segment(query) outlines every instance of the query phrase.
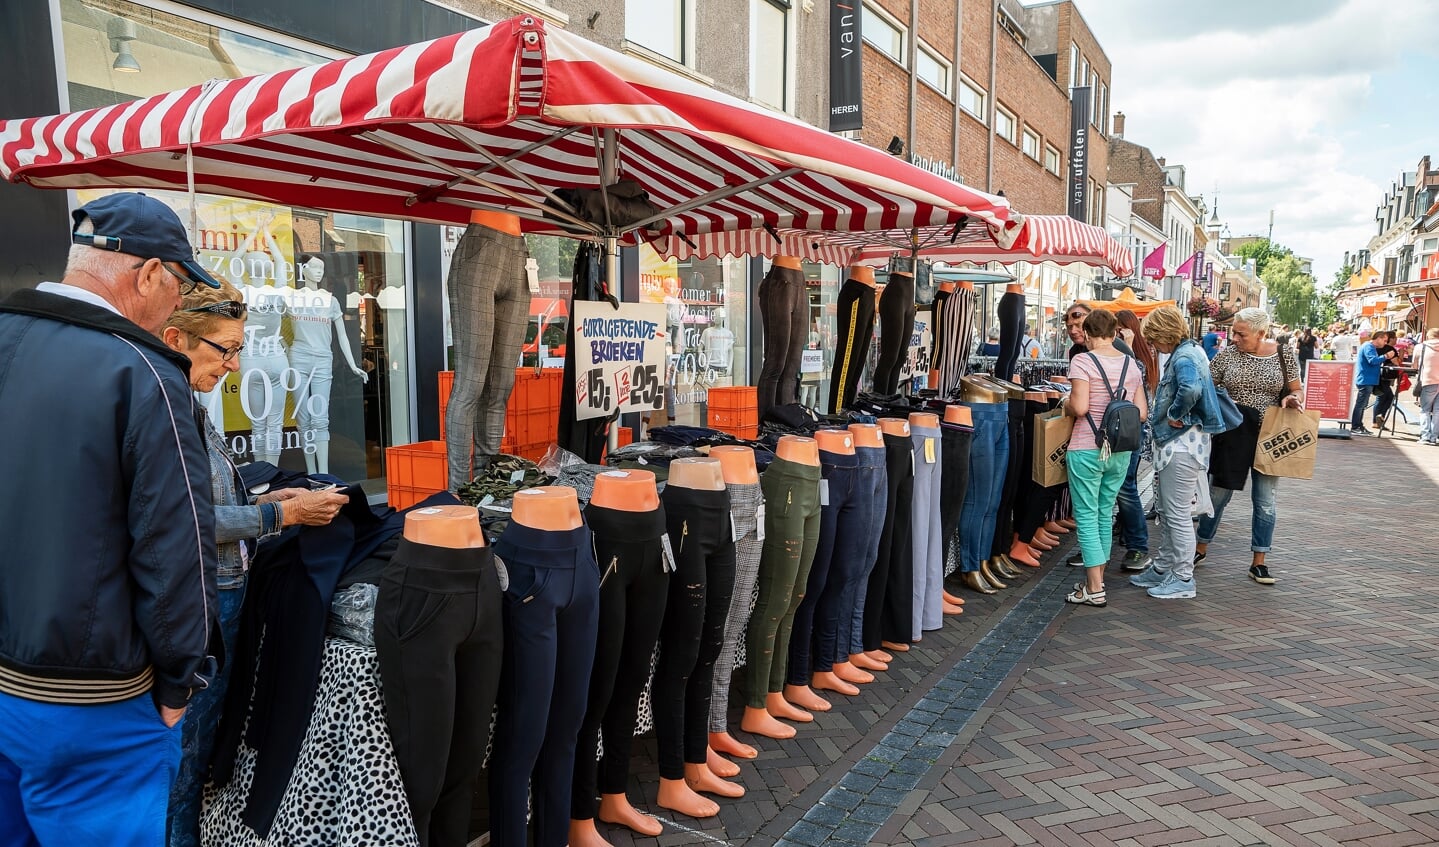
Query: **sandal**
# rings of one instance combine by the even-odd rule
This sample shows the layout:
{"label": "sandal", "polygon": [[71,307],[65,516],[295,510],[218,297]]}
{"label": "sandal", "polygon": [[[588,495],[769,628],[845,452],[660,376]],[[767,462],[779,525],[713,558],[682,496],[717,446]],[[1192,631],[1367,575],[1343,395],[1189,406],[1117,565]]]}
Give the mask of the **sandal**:
{"label": "sandal", "polygon": [[1271,585],[1275,584],[1277,580],[1269,574],[1267,566],[1263,565],[1253,565],[1249,570],[1249,577],[1257,583],[1264,585]]}
{"label": "sandal", "polygon": [[1075,584],[1075,590],[1066,596],[1066,602],[1071,604],[1088,605],[1098,607],[1103,607],[1107,605],[1106,591],[1102,589],[1091,594],[1083,583]]}

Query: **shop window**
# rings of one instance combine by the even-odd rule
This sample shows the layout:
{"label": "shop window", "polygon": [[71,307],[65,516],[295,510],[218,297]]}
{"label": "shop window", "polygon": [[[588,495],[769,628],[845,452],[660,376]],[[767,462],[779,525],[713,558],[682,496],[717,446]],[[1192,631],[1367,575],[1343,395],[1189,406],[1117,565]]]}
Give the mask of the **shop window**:
{"label": "shop window", "polygon": [[918,49],[916,60],[916,72],[920,80],[928,84],[946,96],[950,95],[951,66],[949,62],[921,43]]}
{"label": "shop window", "polygon": [[901,65],[908,66],[907,57],[907,31],[901,24],[875,6],[866,3],[863,7],[862,30],[863,39]]}
{"label": "shop window", "polygon": [[694,66],[694,58],[692,54],[693,0],[626,0],[625,25],[625,40],[681,64]]}
{"label": "shop window", "polygon": [[[245,459],[263,458],[291,470],[315,469],[363,484],[373,494],[384,490],[383,447],[411,442],[408,225],[399,221],[201,194],[195,196],[197,256],[211,272],[235,284],[251,306],[239,367],[201,400],[234,453]],[[109,105],[192,86],[213,78],[234,78],[316,64],[336,57],[324,48],[309,49],[288,39],[271,40],[196,16],[181,17],[121,0],[59,0],[67,90],[72,110]],[[182,192],[148,190],[189,220],[190,198]],[[77,189],[75,201],[82,205],[111,190]]]}
{"label": "shop window", "polygon": [[709,388],[750,385],[748,338],[749,282],[745,258],[666,260],[647,244],[639,246],[640,302],[662,304],[666,306],[667,336],[674,340],[669,349],[665,397],[666,410],[662,419],[651,418],[652,425],[663,425],[670,418],[674,423],[702,426],[706,424]]}
{"label": "shop window", "polygon": [[788,110],[788,100],[790,50],[789,21],[789,3],[783,0],[753,0],[753,17],[751,31],[751,68],[750,79],[751,97],[761,103],[782,110]]}
{"label": "shop window", "polygon": [[1025,155],[1037,161],[1038,161],[1040,153],[1040,139],[1038,135],[1027,128],[1023,131],[1022,138],[1022,149]]}
{"label": "shop window", "polygon": [[1046,170],[1055,175],[1059,175],[1061,166],[1061,155],[1059,150],[1047,144],[1044,151],[1044,166]]}
{"label": "shop window", "polygon": [[1014,116],[1002,108],[996,110],[995,123],[995,130],[998,135],[1013,144],[1017,144],[1016,127],[1016,120]]}
{"label": "shop window", "polygon": [[969,82],[967,78],[961,78],[959,88],[959,104],[963,109],[982,122],[986,122],[986,95],[975,85]]}

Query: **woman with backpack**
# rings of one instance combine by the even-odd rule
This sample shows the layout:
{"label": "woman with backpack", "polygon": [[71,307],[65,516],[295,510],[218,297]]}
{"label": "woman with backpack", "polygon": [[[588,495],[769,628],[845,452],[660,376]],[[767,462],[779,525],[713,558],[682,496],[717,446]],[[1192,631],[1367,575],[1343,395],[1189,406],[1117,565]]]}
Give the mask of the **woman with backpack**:
{"label": "woman with backpack", "polygon": [[1234,492],[1242,489],[1252,477],[1251,565],[1248,576],[1262,586],[1276,583],[1264,561],[1271,546],[1277,517],[1276,496],[1279,478],[1252,469],[1265,409],[1277,405],[1302,408],[1298,392],[1303,388],[1296,354],[1267,338],[1271,320],[1267,311],[1252,307],[1238,311],[1231,330],[1232,344],[1211,361],[1211,374],[1216,387],[1223,387],[1242,413],[1244,423],[1215,437],[1210,463],[1211,497],[1214,508],[1213,516],[1202,517],[1198,523],[1195,565],[1206,559],[1208,547],[1217,534],[1222,515]]}
{"label": "woman with backpack", "polygon": [[1076,418],[1067,453],[1069,480],[1080,549],[1086,571],[1085,578],[1066,598],[1067,602],[1102,607],[1107,604],[1103,570],[1109,559],[1113,531],[1112,518],[1119,490],[1129,465],[1131,451],[1138,449],[1147,408],[1140,369],[1136,361],[1114,347],[1117,319],[1109,311],[1095,310],[1083,319],[1087,351],[1072,358],[1069,376],[1072,389],[1063,406],[1067,414]]}

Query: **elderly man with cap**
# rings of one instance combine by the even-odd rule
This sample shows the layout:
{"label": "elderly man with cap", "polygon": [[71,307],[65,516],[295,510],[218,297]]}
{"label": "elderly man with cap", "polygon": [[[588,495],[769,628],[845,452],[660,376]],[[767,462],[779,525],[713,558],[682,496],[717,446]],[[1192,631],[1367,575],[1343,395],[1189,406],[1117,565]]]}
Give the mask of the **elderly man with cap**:
{"label": "elderly man with cap", "polygon": [[200,285],[220,287],[197,263],[180,219],[164,203],[141,194],[118,192],[75,211],[71,248],[63,280],[18,292],[0,304],[0,550],[0,844],[158,845],[163,843],[169,793],[180,755],[180,728],[190,696],[206,687],[217,667],[210,633],[215,617],[216,555],[208,460],[187,375],[189,360],[169,349],[156,335],[187,293]]}

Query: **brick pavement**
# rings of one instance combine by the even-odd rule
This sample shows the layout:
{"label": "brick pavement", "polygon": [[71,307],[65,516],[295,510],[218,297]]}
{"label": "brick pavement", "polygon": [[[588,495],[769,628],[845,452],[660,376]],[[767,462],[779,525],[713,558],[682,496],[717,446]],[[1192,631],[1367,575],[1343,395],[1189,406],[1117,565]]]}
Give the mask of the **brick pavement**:
{"label": "brick pavement", "polygon": [[[1279,524],[1269,565],[1281,583],[1265,588],[1247,580],[1248,496],[1237,496],[1199,577],[1199,599],[1162,602],[1113,585],[1108,609],[1067,608],[1059,598],[1072,576],[1049,566],[995,597],[968,595],[967,613],[897,660],[893,670],[854,699],[832,695],[838,706],[787,742],[758,739],[761,759],[741,766],[746,798],[721,802],[721,816],[704,821],[664,814],[673,825],[659,839],[639,838],[612,826],[602,828],[615,845],[871,843],[931,847],[953,844],[1158,845],[1439,844],[1439,683],[1439,609],[1427,580],[1436,562],[1422,549],[1439,531],[1439,451],[1402,440],[1324,441],[1316,480],[1281,483]],[[637,744],[631,798],[653,811],[656,779],[652,738]],[[979,656],[1002,672],[997,692],[980,703],[955,674]],[[942,723],[897,752],[892,742],[914,732],[913,718],[928,713]],[[995,631],[1010,639],[1038,636],[1033,649],[985,650]]]}

